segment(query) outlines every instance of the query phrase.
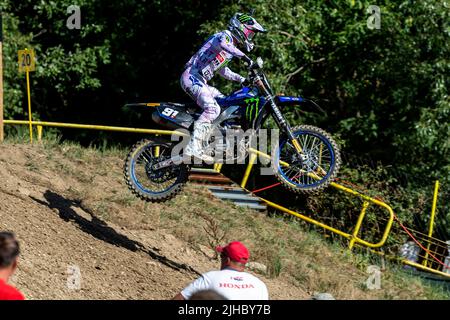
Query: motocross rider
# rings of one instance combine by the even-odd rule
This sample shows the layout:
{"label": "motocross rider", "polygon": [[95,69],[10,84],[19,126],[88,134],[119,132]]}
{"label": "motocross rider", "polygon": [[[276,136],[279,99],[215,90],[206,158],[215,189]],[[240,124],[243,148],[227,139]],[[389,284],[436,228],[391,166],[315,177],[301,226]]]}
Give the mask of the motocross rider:
{"label": "motocross rider", "polygon": [[266,31],[254,18],[247,14],[236,13],[230,20],[228,29],[215,34],[208,38],[197,53],[193,55],[185,66],[185,70],[182,75],[180,81],[183,90],[203,109],[203,113],[194,124],[194,129],[189,142],[185,150],[185,155],[190,156],[194,156],[205,161],[213,161],[212,157],[203,150],[203,141],[206,141],[212,129],[212,122],[219,116],[221,109],[215,98],[224,96],[219,90],[207,84],[217,71],[223,78],[233,81],[238,82],[245,86],[247,83],[246,78],[234,72],[226,65],[235,57],[242,59],[249,65],[253,64],[252,60],[243,52],[237,46],[243,47],[249,53],[254,47],[253,39],[258,32],[265,33]]}

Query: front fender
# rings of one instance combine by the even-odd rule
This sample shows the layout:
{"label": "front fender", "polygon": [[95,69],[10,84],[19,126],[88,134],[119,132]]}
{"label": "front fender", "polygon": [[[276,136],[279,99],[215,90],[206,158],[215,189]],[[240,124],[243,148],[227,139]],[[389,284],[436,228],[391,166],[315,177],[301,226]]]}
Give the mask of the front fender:
{"label": "front fender", "polygon": [[281,107],[286,106],[299,106],[303,111],[319,113],[324,114],[326,115],[326,111],[321,108],[318,104],[311,100],[306,98],[301,97],[283,96],[276,96],[275,99],[276,104]]}
{"label": "front fender", "polygon": [[275,101],[277,105],[281,106],[288,105],[298,105],[305,100],[301,97],[283,96],[280,95],[275,97]]}

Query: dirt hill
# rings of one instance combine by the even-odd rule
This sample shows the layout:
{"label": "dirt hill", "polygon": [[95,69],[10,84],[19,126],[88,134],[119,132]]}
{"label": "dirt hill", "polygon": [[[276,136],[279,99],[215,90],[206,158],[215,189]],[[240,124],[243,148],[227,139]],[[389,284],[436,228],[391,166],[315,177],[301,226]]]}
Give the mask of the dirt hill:
{"label": "dirt hill", "polygon": [[[256,274],[267,284],[272,299],[307,299],[316,292],[329,292],[339,299],[406,298],[443,298],[445,294],[395,270],[386,270],[383,274],[381,290],[367,290],[364,284],[368,276],[365,271],[369,263],[367,259],[351,254],[336,245],[330,245],[317,234],[304,232],[299,222],[267,217],[261,213],[241,209],[216,199],[201,187],[189,185],[179,197],[164,204],[150,204],[135,198],[127,189],[122,178],[124,151],[115,150],[104,152],[75,145],[51,143],[30,145],[7,142],[0,146],[0,230],[10,230],[16,232],[22,247],[20,267],[12,282],[30,299],[168,299],[203,272],[218,268],[219,264],[212,247],[236,239],[247,243],[252,254],[251,259],[267,266],[268,270],[265,274]],[[81,288],[68,288],[71,270],[81,270]]]}

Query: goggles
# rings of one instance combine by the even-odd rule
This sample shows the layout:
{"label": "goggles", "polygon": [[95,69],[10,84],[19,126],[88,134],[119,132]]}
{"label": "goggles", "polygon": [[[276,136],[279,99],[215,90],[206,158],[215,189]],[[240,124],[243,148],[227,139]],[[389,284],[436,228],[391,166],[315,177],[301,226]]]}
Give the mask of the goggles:
{"label": "goggles", "polygon": [[244,27],[244,30],[243,31],[245,36],[247,40],[252,41],[252,40],[254,37],[256,33],[253,31],[249,29]]}

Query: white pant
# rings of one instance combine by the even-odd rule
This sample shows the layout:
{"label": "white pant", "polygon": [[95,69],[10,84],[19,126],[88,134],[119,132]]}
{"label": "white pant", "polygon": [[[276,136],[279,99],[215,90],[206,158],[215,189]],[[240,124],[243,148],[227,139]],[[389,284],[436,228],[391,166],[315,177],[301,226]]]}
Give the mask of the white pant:
{"label": "white pant", "polygon": [[215,98],[224,96],[218,89],[208,85],[203,79],[194,75],[195,73],[191,72],[191,68],[187,68],[182,75],[180,81],[182,87],[185,92],[204,110],[198,120],[200,122],[212,123],[220,114],[221,109],[217,102],[216,102]]}

